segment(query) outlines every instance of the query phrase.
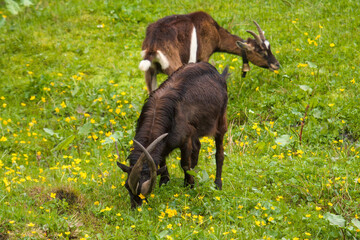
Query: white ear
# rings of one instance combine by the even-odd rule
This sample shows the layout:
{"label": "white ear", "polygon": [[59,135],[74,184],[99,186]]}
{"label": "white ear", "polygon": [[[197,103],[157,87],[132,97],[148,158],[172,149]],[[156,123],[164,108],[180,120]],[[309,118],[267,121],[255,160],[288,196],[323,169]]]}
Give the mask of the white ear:
{"label": "white ear", "polygon": [[239,48],[250,51],[254,50],[254,47],[250,45],[245,42],[237,41],[236,43]]}

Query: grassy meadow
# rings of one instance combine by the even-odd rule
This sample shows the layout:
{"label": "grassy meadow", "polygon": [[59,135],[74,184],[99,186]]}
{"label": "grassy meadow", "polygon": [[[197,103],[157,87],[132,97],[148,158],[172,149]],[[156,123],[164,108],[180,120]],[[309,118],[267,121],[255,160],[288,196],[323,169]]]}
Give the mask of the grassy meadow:
{"label": "grassy meadow", "polygon": [[[172,1],[88,0],[2,0],[0,4],[0,239],[280,239],[289,240],[312,239],[360,239],[360,49],[360,2],[356,0],[341,1],[329,0],[222,1],[176,0]],[[183,187],[183,173],[179,163],[180,153],[177,149],[167,159],[171,180],[165,187],[156,187],[147,204],[131,211],[128,193],[124,185],[127,176],[116,165],[116,161],[128,164],[126,158],[132,145],[137,119],[147,95],[143,73],[138,69],[142,41],[148,24],[168,15],[188,13],[199,10],[206,11],[223,27],[245,39],[251,36],[245,30],[256,30],[253,19],[259,23],[271,45],[273,53],[281,64],[279,71],[273,72],[252,65],[246,78],[241,78],[242,57],[216,52],[209,61],[221,72],[228,64],[231,74],[228,80],[228,131],[225,138],[225,160],[223,172],[223,191],[214,188],[215,162],[215,148],[213,138],[203,138],[198,167],[194,171],[196,182],[194,189]],[[166,80],[166,75],[158,75],[159,82]]]}

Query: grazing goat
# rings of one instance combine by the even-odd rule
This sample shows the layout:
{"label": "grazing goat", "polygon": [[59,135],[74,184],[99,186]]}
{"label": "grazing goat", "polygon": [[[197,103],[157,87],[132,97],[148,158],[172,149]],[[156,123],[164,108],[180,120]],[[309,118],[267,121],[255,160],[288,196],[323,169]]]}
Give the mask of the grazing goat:
{"label": "grazing goat", "polygon": [[279,67],[279,63],[271,51],[269,42],[265,38],[264,33],[258,24],[254,21],[259,33],[259,36],[252,31],[246,31],[255,37],[255,39],[249,38],[246,41],[239,37],[231,34],[219,25],[209,14],[200,11],[184,15],[174,15],[163,18],[154,23],[150,24],[147,28],[146,35],[142,45],[142,55],[143,59],[139,65],[140,70],[145,71],[145,79],[149,93],[156,89],[157,84],[156,75],[160,72],[170,75],[180,67],[185,64],[203,61],[208,62],[211,55],[215,52],[225,52],[241,56],[243,59],[243,65],[242,69],[244,78],[250,67],[247,60],[258,66],[272,70],[277,70]]}
{"label": "grazing goat", "polygon": [[181,148],[181,166],[185,175],[184,181],[186,185],[194,186],[194,177],[186,172],[196,166],[201,145],[199,138],[205,136],[214,136],[216,144],[216,175],[215,184],[220,190],[222,186],[221,176],[224,157],[223,138],[227,130],[226,111],[228,98],[226,81],[227,75],[227,67],[221,75],[210,63],[201,62],[183,66],[169,77],[156,91],[152,92],[143,107],[138,120],[134,142],[134,147],[129,156],[130,167],[118,162],[118,166],[128,175],[125,185],[130,195],[132,208],[142,204],[142,200],[139,195],[147,196],[154,188],[157,175],[161,175],[159,186],[169,181],[169,174],[166,165],[166,158],[174,148]]}

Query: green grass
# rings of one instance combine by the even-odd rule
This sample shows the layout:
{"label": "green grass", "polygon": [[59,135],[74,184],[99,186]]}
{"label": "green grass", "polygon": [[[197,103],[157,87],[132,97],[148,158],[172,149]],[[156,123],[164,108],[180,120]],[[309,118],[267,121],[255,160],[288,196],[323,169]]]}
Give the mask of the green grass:
{"label": "green grass", "polygon": [[[356,1],[208,1],[49,1],[36,1],[29,7],[20,6],[18,15],[12,14],[2,0],[0,3],[0,239],[229,239],[359,239],[360,164],[359,51],[360,3]],[[256,20],[265,31],[273,52],[283,67],[276,73],[253,66],[245,79],[241,79],[241,57],[225,54],[214,54],[210,61],[221,71],[227,65],[231,66],[231,76],[228,81],[229,98],[228,117],[229,129],[225,139],[226,155],[223,177],[223,191],[214,190],[213,177],[215,173],[214,141],[204,137],[196,177],[195,189],[183,188],[183,174],[179,164],[179,151],[174,151],[167,159],[171,177],[169,184],[160,188],[156,187],[147,205],[131,211],[128,193],[123,185],[127,176],[116,166],[117,152],[110,135],[118,140],[120,160],[125,163],[134,134],[136,121],[147,94],[143,74],[138,68],[141,46],[147,25],[164,16],[191,12],[202,9],[209,13],[224,27],[244,38],[250,37],[245,30],[256,30],[251,20]]]}

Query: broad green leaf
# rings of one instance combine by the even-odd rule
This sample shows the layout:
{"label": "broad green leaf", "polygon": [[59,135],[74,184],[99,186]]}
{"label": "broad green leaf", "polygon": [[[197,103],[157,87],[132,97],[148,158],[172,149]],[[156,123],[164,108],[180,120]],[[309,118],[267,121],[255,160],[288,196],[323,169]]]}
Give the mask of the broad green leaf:
{"label": "broad green leaf", "polygon": [[316,66],[313,62],[307,61],[306,62],[309,66],[311,68],[317,68],[317,64]]}
{"label": "broad green leaf", "polygon": [[81,135],[88,135],[92,127],[92,124],[91,123],[87,123],[85,124],[79,128],[78,134]]}
{"label": "broad green leaf", "polygon": [[202,179],[201,177],[200,182],[207,182],[209,180],[209,176],[206,170],[204,168],[202,171]]}
{"label": "broad green leaf", "polygon": [[28,7],[34,4],[29,0],[21,0],[21,4],[26,7]]}
{"label": "broad green leaf", "polygon": [[53,151],[57,151],[65,149],[72,143],[75,138],[75,135],[72,135],[70,136],[57,145],[56,147],[51,150]]}
{"label": "broad green leaf", "polygon": [[17,15],[20,10],[21,10],[20,7],[17,2],[16,2],[12,0],[5,0],[6,6],[6,7],[10,13],[11,12],[13,15]]}
{"label": "broad green leaf", "polygon": [[290,143],[290,135],[283,135],[279,137],[275,140],[275,143],[281,145],[279,146],[284,146]]}
{"label": "broad green leaf", "polygon": [[52,136],[55,135],[58,139],[59,137],[58,133],[56,133],[51,129],[47,128],[43,128],[43,130],[47,133]]}
{"label": "broad green leaf", "polygon": [[5,18],[1,18],[0,21],[0,29],[4,24],[5,26]]}
{"label": "broad green leaf", "polygon": [[197,173],[193,170],[189,170],[187,171],[186,172],[186,173],[192,176],[196,176]]}
{"label": "broad green leaf", "polygon": [[164,238],[167,234],[168,236],[169,230],[165,230],[161,232],[158,234],[159,239],[160,238]]}
{"label": "broad green leaf", "polygon": [[305,91],[311,93],[312,92],[312,88],[306,85],[299,85],[300,88]]}
{"label": "broad green leaf", "polygon": [[345,227],[345,222],[346,222],[344,218],[340,215],[336,215],[328,212],[324,215],[324,218],[328,220],[332,226],[333,225],[340,227]]}
{"label": "broad green leaf", "polygon": [[360,221],[358,219],[354,218],[353,218],[351,222],[359,229],[360,229]]}
{"label": "broad green leaf", "polygon": [[312,113],[313,116],[318,119],[322,118],[322,113],[320,109],[317,108],[313,110]]}
{"label": "broad green leaf", "polygon": [[115,142],[116,141],[120,141],[121,138],[123,138],[123,132],[117,131],[110,136],[106,138],[105,139],[103,143],[102,144],[102,145],[111,144]]}

